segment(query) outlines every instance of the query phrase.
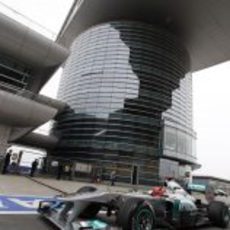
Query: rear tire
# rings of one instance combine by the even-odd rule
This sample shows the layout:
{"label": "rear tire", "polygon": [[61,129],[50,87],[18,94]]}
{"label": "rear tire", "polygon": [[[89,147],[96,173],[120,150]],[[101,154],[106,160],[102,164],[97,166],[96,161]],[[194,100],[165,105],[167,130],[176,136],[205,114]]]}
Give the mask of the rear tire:
{"label": "rear tire", "polygon": [[150,230],[154,229],[156,219],[155,217],[155,213],[152,207],[149,203],[144,200],[140,198],[128,198],[124,203],[118,212],[117,217],[117,219],[118,225],[122,227],[122,230]]}
{"label": "rear tire", "polygon": [[229,224],[230,220],[230,215],[228,206],[222,202],[216,201],[214,201],[210,203],[208,209],[208,215],[209,219],[215,226],[223,228],[227,228]]}

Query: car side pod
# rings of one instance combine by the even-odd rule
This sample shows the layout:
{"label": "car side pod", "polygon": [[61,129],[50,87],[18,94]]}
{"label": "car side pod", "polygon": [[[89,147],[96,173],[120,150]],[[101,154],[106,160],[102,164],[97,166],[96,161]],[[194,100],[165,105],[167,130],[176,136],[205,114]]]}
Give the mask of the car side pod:
{"label": "car side pod", "polygon": [[209,204],[208,209],[208,215],[209,219],[215,226],[223,228],[227,228],[229,226],[230,220],[230,214],[229,207],[224,203],[220,201],[213,201]]}
{"label": "car side pod", "polygon": [[117,221],[118,225],[123,229],[121,230],[153,230],[156,224],[156,218],[154,210],[151,204],[150,204],[145,200],[141,198],[137,198],[131,197],[124,201],[123,206],[122,204],[119,210],[118,209],[117,217]]}

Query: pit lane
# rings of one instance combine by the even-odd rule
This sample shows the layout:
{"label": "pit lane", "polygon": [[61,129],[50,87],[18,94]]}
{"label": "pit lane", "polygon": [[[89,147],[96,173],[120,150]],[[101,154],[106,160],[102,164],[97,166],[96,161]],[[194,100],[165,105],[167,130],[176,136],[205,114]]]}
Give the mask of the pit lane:
{"label": "pit lane", "polygon": [[[0,199],[0,210],[2,213],[0,211],[0,230],[57,230],[54,226],[48,222],[40,218],[39,215],[34,214],[35,212],[33,205],[34,205],[34,202],[30,203],[32,197],[34,197],[36,204],[36,199],[41,197],[48,196],[53,196],[57,194],[57,192],[40,184],[34,182],[25,177],[13,176],[4,176],[0,175],[0,193],[5,195],[5,197],[0,197],[5,199]],[[76,190],[76,187],[80,187],[83,185],[79,183],[79,184],[63,181],[57,183],[60,187],[69,188],[70,192]],[[221,230],[218,228],[209,227],[211,228],[204,228],[201,230]],[[31,196],[30,199],[22,197],[24,194],[28,194],[28,197]],[[19,210],[18,207],[19,203],[23,208]],[[31,212],[30,214],[25,214],[26,211]],[[53,183],[57,184],[56,179]],[[14,205],[16,201],[17,206]],[[15,211],[20,212],[16,214]],[[7,199],[10,198],[10,201]],[[14,204],[11,202],[14,201]],[[230,227],[227,229],[230,230]]]}

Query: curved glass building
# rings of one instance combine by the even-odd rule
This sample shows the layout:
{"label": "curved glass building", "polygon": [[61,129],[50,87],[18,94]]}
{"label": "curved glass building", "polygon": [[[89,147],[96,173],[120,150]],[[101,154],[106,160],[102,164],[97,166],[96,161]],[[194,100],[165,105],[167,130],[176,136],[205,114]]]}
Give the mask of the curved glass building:
{"label": "curved glass building", "polygon": [[192,168],[198,167],[197,163],[196,154],[196,134],[193,129],[193,120],[192,79],[192,74],[187,74],[180,82],[180,87],[173,92],[172,101],[172,105],[170,109],[163,113],[163,138],[162,142],[163,150],[163,159],[160,160],[160,173],[161,177],[163,177],[171,175],[176,177],[180,177],[184,175],[186,171],[191,171]]}
{"label": "curved glass building", "polygon": [[[177,144],[178,149],[172,149],[171,142],[173,138],[171,130],[176,130],[179,144],[180,129],[183,133],[189,133],[188,138],[193,137],[192,128],[192,118],[190,98],[184,98],[191,93],[190,82],[191,78],[186,78],[182,80],[189,71],[190,63],[188,54],[181,41],[173,34],[163,28],[149,24],[133,21],[115,21],[107,23],[99,24],[88,29],[76,38],[71,47],[71,54],[65,66],[58,94],[59,99],[68,103],[69,107],[66,111],[58,116],[53,132],[60,140],[59,145],[51,155],[85,163],[102,168],[104,175],[108,175],[112,170],[116,170],[119,180],[136,183],[147,184],[151,183],[158,179],[162,170],[168,163],[160,158],[181,159],[186,162],[193,162],[194,158],[191,159],[185,155],[191,156],[193,152],[181,152]],[[181,81],[181,90],[175,91],[179,86]],[[180,153],[186,156],[182,156],[177,157]],[[179,125],[184,126],[181,130]]]}

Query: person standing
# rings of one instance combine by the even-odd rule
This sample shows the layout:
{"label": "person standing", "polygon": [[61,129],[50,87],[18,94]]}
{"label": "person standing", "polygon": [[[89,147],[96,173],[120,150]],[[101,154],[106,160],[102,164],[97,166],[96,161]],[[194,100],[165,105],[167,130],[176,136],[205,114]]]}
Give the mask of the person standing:
{"label": "person standing", "polygon": [[60,162],[58,162],[57,176],[57,178],[55,179],[60,180],[61,179],[63,172],[63,164]]}
{"label": "person standing", "polygon": [[20,151],[18,155],[18,158],[16,163],[17,165],[16,171],[19,175],[20,173],[20,164],[22,159],[23,153],[23,151]]}
{"label": "person standing", "polygon": [[33,177],[35,172],[36,172],[38,164],[38,160],[37,159],[33,161],[31,166],[30,177]]}
{"label": "person standing", "polygon": [[110,175],[111,186],[115,186],[116,174],[115,170],[114,172],[113,170]]}
{"label": "person standing", "polygon": [[11,150],[8,152],[7,153],[5,157],[4,162],[2,173],[3,174],[7,174],[8,170],[8,167],[10,163],[11,155],[12,150]]}
{"label": "person standing", "polygon": [[67,164],[65,167],[65,171],[66,179],[71,180],[72,180],[72,165],[71,164]]}

